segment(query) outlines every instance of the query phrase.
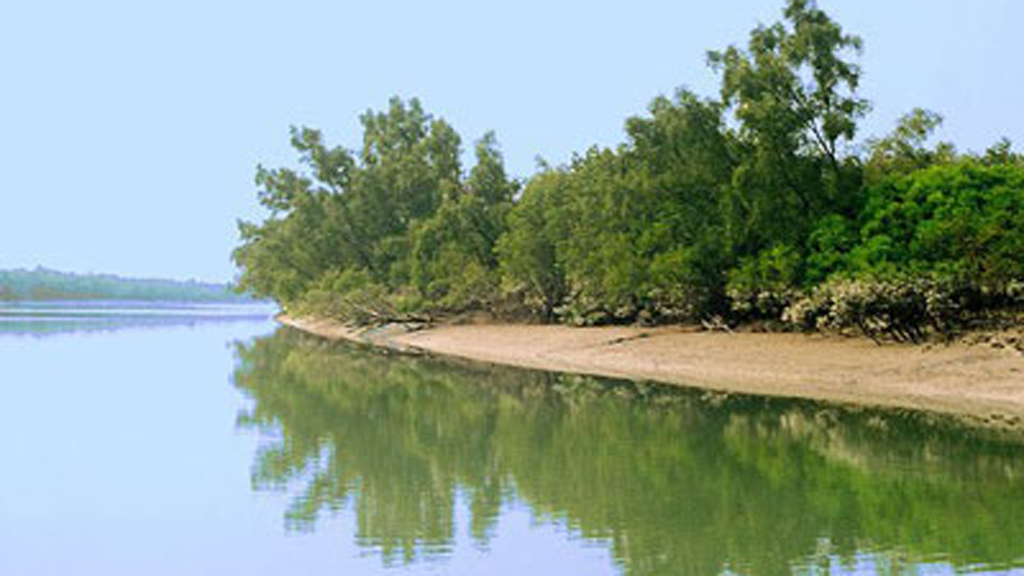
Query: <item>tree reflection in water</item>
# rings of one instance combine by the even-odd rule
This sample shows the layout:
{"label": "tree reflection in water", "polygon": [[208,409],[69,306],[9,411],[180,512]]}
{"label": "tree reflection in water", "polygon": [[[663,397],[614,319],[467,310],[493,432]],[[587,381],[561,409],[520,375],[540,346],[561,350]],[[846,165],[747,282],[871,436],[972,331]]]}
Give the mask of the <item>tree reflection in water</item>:
{"label": "tree reflection in water", "polygon": [[454,543],[455,510],[462,495],[469,504],[471,537],[482,547],[496,534],[503,511],[511,502],[524,502],[538,520],[560,523],[585,539],[606,542],[626,574],[673,574],[826,572],[870,558],[875,570],[901,572],[920,563],[941,562],[957,567],[1021,567],[1024,556],[1024,451],[1017,442],[993,438],[914,415],[833,409],[802,402],[719,396],[656,386],[390,355],[324,342],[282,329],[275,335],[237,346],[236,384],[253,402],[239,417],[239,426],[260,432],[263,440],[252,467],[254,488],[295,492],[285,517],[290,530],[315,530],[320,517],[347,508],[354,512],[358,544],[379,551],[386,563],[410,563],[447,554]]}

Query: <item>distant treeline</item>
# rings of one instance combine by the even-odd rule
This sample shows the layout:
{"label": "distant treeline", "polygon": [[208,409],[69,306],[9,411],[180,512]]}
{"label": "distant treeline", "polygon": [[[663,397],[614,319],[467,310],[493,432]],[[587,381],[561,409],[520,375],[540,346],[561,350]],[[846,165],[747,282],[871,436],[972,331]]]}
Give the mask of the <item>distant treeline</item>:
{"label": "distant treeline", "polygon": [[931,331],[947,333],[999,311],[1019,310],[1024,302],[1024,158],[1004,139],[983,153],[960,153],[952,143],[929,143],[942,117],[924,109],[911,110],[887,136],[857,141],[858,127],[870,104],[858,95],[860,38],[848,34],[810,0],[788,0],[782,22],[753,29],[746,45],[708,53],[708,62],[721,79],[719,95],[708,99],[685,90],[653,100],[647,114],[626,120],[626,142],[612,149],[594,147],[563,166],[544,166],[525,182],[509,178],[493,134],[476,141],[474,167],[462,169],[460,137],[448,123],[425,112],[418,101],[393,99],[386,111],[362,115],[363,143],[359,151],[328,146],[316,129],[292,129],[292,141],[305,169],[257,169],[260,202],[271,214],[261,223],[240,222],[241,244],[234,254],[244,288],[293,308],[363,323],[479,310],[581,324],[710,320],[730,324],[755,321],[803,329],[858,330],[872,336],[915,341]]}
{"label": "distant treeline", "polygon": [[148,279],[131,279],[110,275],[79,274],[67,273],[41,268],[30,270],[0,270],[0,300],[126,300],[224,302],[248,300],[248,297],[237,294],[224,284]]}

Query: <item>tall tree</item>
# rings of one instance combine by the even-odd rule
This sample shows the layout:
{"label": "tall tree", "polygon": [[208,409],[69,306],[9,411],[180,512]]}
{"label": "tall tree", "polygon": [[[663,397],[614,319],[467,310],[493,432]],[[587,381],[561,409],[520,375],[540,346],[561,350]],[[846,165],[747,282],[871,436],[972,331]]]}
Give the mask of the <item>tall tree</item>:
{"label": "tall tree", "polygon": [[843,33],[843,29],[811,0],[789,0],[784,12],[785,22],[753,29],[745,50],[734,46],[709,53],[709,63],[722,74],[721,98],[736,117],[743,153],[735,177],[732,203],[733,237],[742,249],[753,249],[779,242],[795,242],[817,216],[832,209],[853,209],[859,183],[856,168],[846,161],[843,148],[855,137],[858,120],[868,111],[868,103],[857,95],[861,68],[850,59],[861,51],[861,38]]}

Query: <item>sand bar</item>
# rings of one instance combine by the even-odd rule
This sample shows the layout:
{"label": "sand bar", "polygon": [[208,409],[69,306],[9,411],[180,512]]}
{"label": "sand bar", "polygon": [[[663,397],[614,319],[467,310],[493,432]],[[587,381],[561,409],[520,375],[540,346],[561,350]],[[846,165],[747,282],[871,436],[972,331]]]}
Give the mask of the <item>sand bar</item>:
{"label": "sand bar", "polygon": [[801,334],[705,332],[686,327],[613,327],[579,328],[549,325],[444,325],[410,332],[398,326],[372,330],[356,330],[334,321],[280,316],[281,323],[321,337],[354,341],[410,352],[419,352],[536,369],[661,382],[723,392],[801,398],[862,406],[920,410],[955,416],[974,424],[1018,430],[1024,429],[1024,355],[1017,351],[963,343],[927,345],[878,345],[866,339]]}

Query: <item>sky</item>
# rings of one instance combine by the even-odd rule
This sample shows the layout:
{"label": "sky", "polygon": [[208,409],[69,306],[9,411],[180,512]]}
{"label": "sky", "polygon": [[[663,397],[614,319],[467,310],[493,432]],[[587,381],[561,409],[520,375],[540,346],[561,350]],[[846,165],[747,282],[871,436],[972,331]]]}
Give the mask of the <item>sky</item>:
{"label": "sky", "polygon": [[[290,125],[322,128],[329,143],[357,147],[360,113],[385,107],[390,96],[419,97],[428,111],[451,122],[460,133],[466,149],[487,130],[495,130],[511,173],[522,178],[534,173],[538,156],[557,165],[593,145],[610,146],[622,141],[625,118],[644,112],[651,99],[684,86],[709,97],[715,95],[717,79],[705,64],[706,51],[744,42],[751,27],[779,19],[784,0],[632,0],[628,2],[528,0],[497,3],[451,0],[429,2],[292,0],[285,2],[189,0],[149,1],[10,1],[0,3],[0,268],[45,266],[70,271],[224,281],[236,275],[229,256],[237,241],[236,220],[260,218],[252,175],[258,162],[270,167],[296,165],[287,140]],[[1024,119],[1019,102],[1024,90],[1024,3],[1017,0],[938,1],[819,0],[819,5],[864,42],[862,94],[875,105],[862,127],[861,137],[885,134],[900,115],[918,105],[942,113],[947,121],[937,137],[980,152],[1002,136],[1024,144]]]}

